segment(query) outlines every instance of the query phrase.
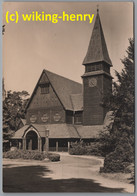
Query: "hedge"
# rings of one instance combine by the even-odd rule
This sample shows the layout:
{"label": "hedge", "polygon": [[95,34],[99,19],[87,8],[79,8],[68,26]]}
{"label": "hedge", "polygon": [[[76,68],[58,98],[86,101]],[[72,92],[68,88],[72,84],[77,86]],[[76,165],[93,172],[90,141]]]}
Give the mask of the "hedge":
{"label": "hedge", "polygon": [[77,142],[71,143],[71,147],[69,151],[69,154],[74,155],[96,155],[100,156],[101,155],[101,151],[99,149],[99,142],[94,142],[90,144],[86,144],[85,142],[81,141],[79,142]]}
{"label": "hedge", "polygon": [[48,154],[48,155],[38,151],[22,150],[14,150],[12,151],[8,151],[3,153],[3,158],[16,159],[35,160],[45,160],[43,159],[47,158],[51,161],[59,161],[60,159],[60,155],[58,154],[52,153]]}
{"label": "hedge", "polygon": [[51,153],[49,154],[48,155],[49,160],[53,162],[60,161],[60,155],[58,154]]}

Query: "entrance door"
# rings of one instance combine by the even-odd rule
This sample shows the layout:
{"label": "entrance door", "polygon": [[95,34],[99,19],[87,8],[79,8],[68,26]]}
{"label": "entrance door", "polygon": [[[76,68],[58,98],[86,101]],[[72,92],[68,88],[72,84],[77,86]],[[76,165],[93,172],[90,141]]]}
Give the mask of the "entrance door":
{"label": "entrance door", "polygon": [[26,136],[26,149],[29,150],[37,150],[38,148],[38,137],[35,131],[29,131]]}

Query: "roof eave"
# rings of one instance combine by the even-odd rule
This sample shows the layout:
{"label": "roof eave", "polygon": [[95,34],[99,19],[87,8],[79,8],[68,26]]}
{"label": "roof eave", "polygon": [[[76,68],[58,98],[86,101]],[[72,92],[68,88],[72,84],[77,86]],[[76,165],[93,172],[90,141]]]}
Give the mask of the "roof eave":
{"label": "roof eave", "polygon": [[85,60],[87,61],[84,60],[82,64],[83,66],[84,64],[84,66],[98,63],[103,62],[107,63],[107,65],[110,65],[108,66],[113,67],[111,60],[110,61],[110,62],[107,61],[103,59],[100,60],[92,61]]}

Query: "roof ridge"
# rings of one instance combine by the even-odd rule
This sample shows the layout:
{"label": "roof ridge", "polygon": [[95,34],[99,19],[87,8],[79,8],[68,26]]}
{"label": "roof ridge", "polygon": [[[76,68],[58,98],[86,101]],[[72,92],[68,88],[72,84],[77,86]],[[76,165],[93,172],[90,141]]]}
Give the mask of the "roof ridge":
{"label": "roof ridge", "polygon": [[[104,51],[103,51],[103,41],[102,41],[102,36],[100,36],[100,42],[101,42],[102,58],[103,58],[102,60],[104,59]],[[103,28],[102,28],[101,21],[99,15],[98,16],[99,17],[99,30],[101,35],[103,33]],[[97,13],[98,14],[98,13]],[[102,31],[102,32],[101,31]],[[104,35],[103,35],[104,36]]]}
{"label": "roof ridge", "polygon": [[[99,16],[100,27],[99,28],[100,28],[101,35],[104,36],[101,38],[101,49],[102,49],[102,55],[103,55],[103,58],[106,63],[110,64],[111,63],[112,66],[112,63],[110,57],[109,57],[108,49],[107,49],[107,44],[106,44],[105,35],[104,34],[103,28],[101,24],[101,20]],[[104,45],[106,51],[107,51],[107,57],[108,59],[106,59],[105,53],[104,54],[103,45]],[[103,42],[104,41],[104,43]],[[110,60],[108,61],[108,60]],[[110,62],[109,61],[110,61]]]}

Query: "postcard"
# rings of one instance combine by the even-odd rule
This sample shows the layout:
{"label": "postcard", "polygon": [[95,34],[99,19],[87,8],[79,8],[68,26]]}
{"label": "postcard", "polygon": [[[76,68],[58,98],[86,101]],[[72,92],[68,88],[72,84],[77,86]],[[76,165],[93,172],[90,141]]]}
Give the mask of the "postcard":
{"label": "postcard", "polygon": [[134,37],[133,10],[133,2],[3,2],[3,24],[2,28],[3,56],[3,90],[2,94],[3,112],[3,193],[14,193],[69,192],[112,193],[134,193],[135,175],[135,121],[134,117],[135,99]]}

